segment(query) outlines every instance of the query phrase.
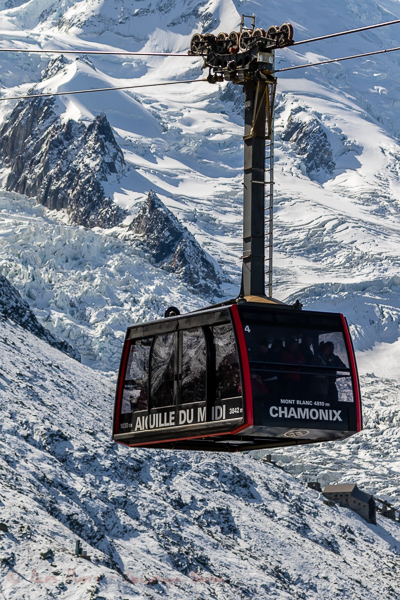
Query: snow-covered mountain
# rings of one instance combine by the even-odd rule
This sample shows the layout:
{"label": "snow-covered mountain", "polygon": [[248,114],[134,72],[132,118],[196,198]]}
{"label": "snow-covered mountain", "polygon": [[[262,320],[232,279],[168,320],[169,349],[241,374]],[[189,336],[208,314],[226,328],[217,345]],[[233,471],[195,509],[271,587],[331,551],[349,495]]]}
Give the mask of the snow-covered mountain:
{"label": "snow-covered mountain", "polygon": [[[242,93],[230,84],[177,83],[185,79],[202,79],[201,60],[194,57],[73,56],[64,53],[69,49],[185,52],[194,32],[238,30],[241,14],[256,14],[258,26],[293,22],[296,39],[305,39],[400,17],[399,0],[317,3],[306,0],[272,0],[267,4],[238,0],[183,0],[178,2],[130,0],[3,0],[0,4],[1,48],[63,49],[63,56],[0,52],[0,106],[2,189],[0,193],[0,272],[27,302],[32,313],[52,334],[67,341],[82,355],[82,365],[61,355],[11,322],[1,322],[0,398],[3,408],[3,504],[3,596],[20,599],[31,584],[32,571],[54,579],[30,589],[30,598],[81,598],[83,588],[90,598],[166,597],[231,598],[397,598],[398,590],[399,524],[380,519],[377,527],[367,525],[348,511],[323,505],[320,498],[289,475],[245,456],[219,457],[160,452],[126,451],[109,442],[112,388],[126,325],[162,316],[166,307],[173,304],[185,312],[238,293],[240,279],[242,187]],[[275,460],[303,480],[352,481],[400,506],[399,451],[400,308],[399,297],[400,187],[400,52],[280,74],[276,114],[275,298],[301,301],[306,307],[344,312],[350,322],[360,367],[367,430],[343,442],[273,452]],[[277,68],[397,46],[400,25],[277,51]],[[19,102],[4,98],[32,93],[172,82],[176,85]],[[93,562],[78,561],[72,555],[77,536],[86,543]],[[68,567],[92,580],[66,582]],[[152,584],[126,582],[127,573],[152,580]],[[165,239],[148,233],[166,228]],[[191,571],[205,578],[192,583]]]}
{"label": "snow-covered mountain", "polygon": [[[0,443],[1,513],[0,522],[1,592],[7,600],[59,598],[105,600],[167,597],[175,600],[258,598],[262,600],[278,600],[333,598],[369,600],[397,600],[399,587],[400,524],[378,515],[378,524],[372,526],[348,509],[324,505],[322,497],[282,471],[243,455],[219,455],[182,452],[126,449],[110,442],[113,389],[106,378],[53,349],[13,323],[0,322],[0,399],[2,419],[2,437]],[[90,560],[75,557],[75,547],[78,539]]]}
{"label": "snow-covered mountain", "polygon": [[[399,221],[399,144],[398,140],[399,54],[393,54],[285,73],[280,76],[276,124],[277,140],[275,235],[275,297],[299,297],[307,307],[331,307],[349,314],[362,371],[390,377],[400,376],[397,357],[399,350],[397,256]],[[65,207],[73,223],[109,225],[128,215],[115,235],[120,238],[151,189],[223,269],[226,281],[220,286],[215,279],[211,295],[197,290],[197,305],[236,294],[240,282],[242,145],[241,90],[228,84],[199,83],[61,97],[52,102],[50,126],[37,125],[25,148],[26,164],[14,164],[11,151],[4,158],[4,186],[31,195],[49,207]],[[315,6],[308,2],[270,2],[267,7],[231,0],[173,3],[108,1],[24,2],[16,1],[1,5],[2,47],[185,52],[195,31],[229,31],[238,27],[241,13],[257,15],[257,25],[265,26],[287,20],[294,24],[296,40],[396,18],[399,12],[399,1],[369,2],[362,9],[348,0],[341,0],[334,6]],[[201,77],[201,60],[195,57],[55,56],[3,53],[2,62],[3,97],[35,91],[69,91],[77,89],[166,82]],[[277,51],[277,67],[396,46],[399,25]],[[94,187],[107,204],[78,220],[70,207],[75,172],[79,180],[81,165],[87,174],[93,165]],[[102,114],[111,127],[115,150],[109,146],[97,167],[88,148],[85,158],[79,149],[92,138],[89,133]],[[40,316],[54,332],[64,335],[65,314],[56,315],[42,306]],[[0,108],[4,133],[13,128],[16,101],[2,101]],[[14,279],[3,262],[2,270],[28,299],[29,278]],[[76,323],[72,335],[85,356],[84,342],[78,332],[83,322]],[[56,145],[57,136],[64,153],[55,156],[48,144]],[[32,163],[36,139],[42,135],[43,145]],[[86,206],[85,185],[76,194]],[[61,193],[56,186],[69,177],[69,182]],[[139,312],[129,317],[133,322],[146,316]],[[68,133],[75,132],[74,141],[68,149]],[[69,175],[64,171],[69,159],[72,164]],[[15,251],[5,244],[6,256]],[[124,284],[115,282],[114,294]],[[110,209],[117,218],[109,221]],[[149,287],[141,284],[144,295]],[[25,106],[36,106],[35,99]],[[155,314],[149,306],[149,318]]]}
{"label": "snow-covered mountain", "polygon": [[54,98],[40,98],[34,103],[30,101],[18,103],[0,131],[1,151],[8,173],[5,183],[6,190],[13,190],[37,199],[38,202],[51,209],[67,211],[70,222],[88,227],[98,227],[109,228],[118,224],[124,219],[125,213],[105,194],[102,182],[108,181],[109,177],[120,172],[125,164],[121,150],[117,144],[109,124],[105,115],[99,115],[86,127],[71,119],[64,124],[56,114]]}

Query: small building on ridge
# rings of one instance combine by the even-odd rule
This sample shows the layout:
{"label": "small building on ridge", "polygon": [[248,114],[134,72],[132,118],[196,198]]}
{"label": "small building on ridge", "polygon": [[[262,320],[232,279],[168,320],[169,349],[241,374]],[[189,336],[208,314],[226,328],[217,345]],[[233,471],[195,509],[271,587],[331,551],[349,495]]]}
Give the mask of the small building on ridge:
{"label": "small building on ridge", "polygon": [[376,524],[376,505],[373,496],[362,491],[358,488],[356,484],[333,484],[325,486],[322,492],[323,496],[329,500],[333,501],[341,506],[349,508],[356,512],[369,523]]}

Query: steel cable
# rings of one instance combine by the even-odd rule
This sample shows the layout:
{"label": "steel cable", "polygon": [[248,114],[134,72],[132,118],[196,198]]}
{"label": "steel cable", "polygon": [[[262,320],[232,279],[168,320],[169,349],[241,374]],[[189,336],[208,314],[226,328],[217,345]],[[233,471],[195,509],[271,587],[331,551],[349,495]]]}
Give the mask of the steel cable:
{"label": "steel cable", "polygon": [[86,50],[72,50],[42,49],[12,48],[0,48],[0,53],[19,53],[54,54],[73,54],[96,55],[106,55],[129,56],[152,56],[167,57],[171,56],[176,57],[185,57],[196,58],[196,56],[180,53],[147,52],[119,51]]}
{"label": "steel cable", "polygon": [[101,88],[81,90],[58,92],[52,92],[36,94],[31,94],[23,96],[18,96],[4,97],[0,98],[0,101],[11,100],[20,100],[36,98],[57,96],[81,94],[85,93],[104,92],[108,91],[125,90],[143,88],[172,85],[183,84],[208,81],[205,79],[196,79],[194,80],[186,80],[170,82],[125,86],[118,86],[105,88]]}
{"label": "steel cable", "polygon": [[378,28],[395,24],[400,24],[400,19],[395,20],[363,27],[359,28],[331,34],[327,34],[327,35],[294,42],[291,46],[295,46],[307,43],[329,39],[345,35],[361,32]]}
{"label": "steel cable", "polygon": [[361,54],[348,56],[334,59],[329,59],[313,63],[309,63],[275,70],[273,73],[278,73],[290,71],[299,69],[304,68],[317,66],[332,63],[344,61],[352,59],[365,57],[370,56],[397,51],[399,51],[400,47],[396,47],[387,49],[370,52]]}

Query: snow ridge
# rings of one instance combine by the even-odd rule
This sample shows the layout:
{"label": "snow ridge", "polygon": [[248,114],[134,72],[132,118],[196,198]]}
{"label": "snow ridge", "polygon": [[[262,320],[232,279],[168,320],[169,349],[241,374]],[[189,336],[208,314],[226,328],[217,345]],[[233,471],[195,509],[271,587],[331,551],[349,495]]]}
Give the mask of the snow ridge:
{"label": "snow ridge", "polygon": [[214,260],[202,249],[193,236],[164,205],[154,192],[150,192],[145,203],[144,202],[137,215],[130,224],[128,229],[142,238],[142,244],[157,265],[169,272],[174,273],[195,289],[207,296],[215,297],[217,288],[222,283],[222,272]]}

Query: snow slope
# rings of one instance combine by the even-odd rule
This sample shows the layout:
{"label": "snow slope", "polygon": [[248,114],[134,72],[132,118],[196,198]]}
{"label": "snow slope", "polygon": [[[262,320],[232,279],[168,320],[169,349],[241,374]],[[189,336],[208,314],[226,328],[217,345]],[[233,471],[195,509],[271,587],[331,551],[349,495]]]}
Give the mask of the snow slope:
{"label": "snow slope", "polygon": [[[0,399],[2,415],[2,438],[0,443],[1,517],[0,529],[1,593],[6,600],[61,598],[103,600],[135,598],[208,599],[258,598],[272,600],[335,598],[367,600],[397,599],[400,582],[397,566],[400,553],[400,525],[378,516],[378,525],[369,525],[348,509],[326,506],[317,492],[311,491],[282,471],[244,455],[220,456],[209,454],[124,449],[110,441],[112,390],[106,378],[55,350],[10,322],[0,322]],[[74,557],[75,541],[80,540],[91,560]]]}

